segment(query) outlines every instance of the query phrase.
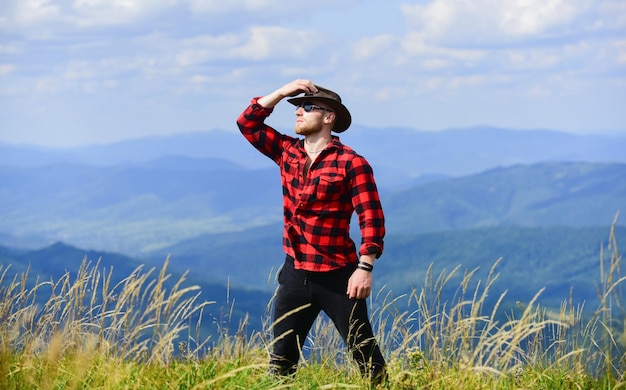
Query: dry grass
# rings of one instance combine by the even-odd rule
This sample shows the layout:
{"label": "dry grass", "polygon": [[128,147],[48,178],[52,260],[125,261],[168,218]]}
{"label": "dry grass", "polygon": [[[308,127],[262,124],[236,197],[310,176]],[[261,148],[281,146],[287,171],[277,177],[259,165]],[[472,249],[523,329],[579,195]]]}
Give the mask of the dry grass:
{"label": "dry grass", "polygon": [[[267,376],[267,352],[272,345],[267,331],[247,333],[245,319],[234,334],[222,333],[214,343],[200,335],[204,308],[212,302],[200,302],[198,286],[184,287],[185,276],[174,282],[167,273],[168,258],[160,271],[138,269],[119,283],[112,285],[112,271],[105,272],[85,260],[73,281],[69,273],[56,281],[39,281],[29,287],[27,273],[6,281],[8,268],[0,267],[0,388],[65,389],[101,388],[106,389],[149,388],[361,388],[365,386],[350,358],[332,324],[322,318],[316,321],[305,349],[301,367],[293,380],[288,382]],[[485,281],[475,281],[476,270],[461,271],[461,267],[436,275],[430,266],[422,289],[398,298],[383,288],[371,302],[373,323],[390,367],[390,387],[399,389],[494,388],[626,388],[623,372],[626,366],[623,297],[624,277],[620,276],[621,257],[611,228],[608,253],[601,252],[598,291],[600,305],[593,316],[585,318],[582,305],[566,299],[558,310],[549,310],[537,304],[541,291],[517,311],[502,314],[501,304],[506,300],[506,292],[499,295],[495,305],[486,302],[498,277],[496,260]],[[454,300],[444,300],[444,290],[460,277]]]}

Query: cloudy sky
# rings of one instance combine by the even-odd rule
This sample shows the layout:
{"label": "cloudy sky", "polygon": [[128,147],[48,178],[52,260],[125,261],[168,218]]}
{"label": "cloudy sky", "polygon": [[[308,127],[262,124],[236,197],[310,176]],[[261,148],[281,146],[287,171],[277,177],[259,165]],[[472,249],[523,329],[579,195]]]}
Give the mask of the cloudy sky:
{"label": "cloudy sky", "polygon": [[[235,119],[252,97],[264,94],[296,78],[308,78],[341,94],[357,125],[380,128],[393,126],[427,130],[483,125],[520,129],[551,129],[579,133],[626,133],[626,0],[317,0],[313,1],[241,0],[0,0],[0,142],[63,146],[110,142],[143,136],[218,129],[236,131]],[[287,103],[280,105],[267,123],[288,132],[293,129],[293,110]]]}

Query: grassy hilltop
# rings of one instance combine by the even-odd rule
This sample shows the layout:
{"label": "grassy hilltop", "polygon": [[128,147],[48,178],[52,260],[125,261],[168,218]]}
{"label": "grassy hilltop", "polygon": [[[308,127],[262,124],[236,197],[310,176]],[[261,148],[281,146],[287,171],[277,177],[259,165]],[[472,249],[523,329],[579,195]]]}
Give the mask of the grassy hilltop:
{"label": "grassy hilltop", "polygon": [[[8,281],[8,267],[0,267],[0,389],[121,389],[168,388],[191,389],[220,388],[243,389],[298,388],[367,388],[330,323],[322,318],[317,321],[305,349],[300,369],[294,378],[284,379],[267,376],[267,352],[271,345],[267,330],[247,334],[244,320],[236,330],[219,329],[217,337],[203,337],[199,332],[205,311],[212,303],[200,300],[198,286],[187,286],[185,274],[176,281],[169,280],[167,260],[160,271],[138,268],[120,282],[112,284],[112,274],[85,262],[72,277],[69,272],[57,280],[39,281],[32,285],[27,271]],[[582,304],[564,297],[560,311],[549,311],[536,303],[542,291],[527,302],[519,302],[516,309],[502,309],[497,303],[491,310],[485,303],[499,277],[494,271],[483,280],[475,281],[474,271],[457,268],[436,275],[430,268],[424,279],[424,287],[400,298],[383,289],[372,300],[371,317],[389,364],[389,389],[499,388],[594,389],[620,388],[626,384],[624,376],[626,335],[624,328],[623,286],[626,278],[620,275],[621,258],[612,229],[608,252],[600,255],[598,292],[601,304],[591,317],[583,315]],[[443,302],[441,292],[461,276],[454,299]],[[505,321],[499,321],[501,310],[506,310]]]}

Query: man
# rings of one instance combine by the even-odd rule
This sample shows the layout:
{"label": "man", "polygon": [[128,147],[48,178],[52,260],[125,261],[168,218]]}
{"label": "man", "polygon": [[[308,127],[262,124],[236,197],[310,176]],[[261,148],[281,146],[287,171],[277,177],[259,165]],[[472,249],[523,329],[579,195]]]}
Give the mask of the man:
{"label": "man", "polygon": [[[345,131],[351,125],[351,116],[338,94],[314,84],[308,80],[295,80],[267,95],[255,98],[237,120],[240,131],[255,148],[275,162],[280,168],[283,191],[284,221],[283,248],[287,255],[278,277],[279,285],[275,297],[272,329],[274,338],[269,362],[274,373],[291,376],[295,371],[303,343],[320,311],[324,311],[333,322],[358,364],[363,375],[370,377],[375,385],[386,379],[385,361],[373,336],[365,299],[371,294],[373,262],[383,253],[384,217],[371,166],[365,159],[343,144],[331,131],[338,133]],[[304,138],[298,138],[280,133],[264,123],[277,104],[286,97],[296,108],[295,133]],[[349,225],[353,211],[357,212],[362,238],[358,251],[349,234]]]}

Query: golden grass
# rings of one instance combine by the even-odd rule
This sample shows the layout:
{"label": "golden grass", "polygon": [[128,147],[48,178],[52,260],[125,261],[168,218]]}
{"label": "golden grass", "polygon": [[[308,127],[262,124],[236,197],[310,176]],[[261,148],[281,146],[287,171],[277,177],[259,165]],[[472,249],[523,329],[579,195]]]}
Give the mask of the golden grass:
{"label": "golden grass", "polygon": [[[112,285],[112,270],[105,272],[85,259],[74,278],[68,272],[57,281],[38,281],[32,286],[28,285],[28,272],[7,281],[8,267],[0,267],[0,389],[52,389],[235,388],[255,389],[306,388],[361,388],[366,387],[335,329],[327,319],[319,318],[313,326],[297,376],[288,380],[267,376],[267,357],[271,342],[267,323],[263,331],[247,334],[245,318],[234,335],[224,332],[213,342],[201,335],[203,312],[212,302],[199,302],[199,286],[185,286],[185,275],[177,281],[169,281],[168,258],[158,273],[138,268],[119,283]],[[620,275],[621,259],[612,227],[607,254],[601,252],[598,291],[600,305],[592,317],[585,317],[582,305],[566,299],[560,308],[549,310],[538,304],[542,291],[503,317],[501,306],[506,298],[506,291],[497,297],[495,305],[487,305],[488,298],[498,278],[496,260],[485,281],[473,281],[477,270],[461,271],[461,267],[435,274],[431,264],[421,289],[397,298],[383,287],[371,301],[373,326],[389,364],[389,387],[400,389],[496,388],[501,389],[543,388],[558,389],[590,389],[625,388],[626,338],[622,286],[626,278]],[[444,300],[444,290],[460,277],[454,300]]]}

